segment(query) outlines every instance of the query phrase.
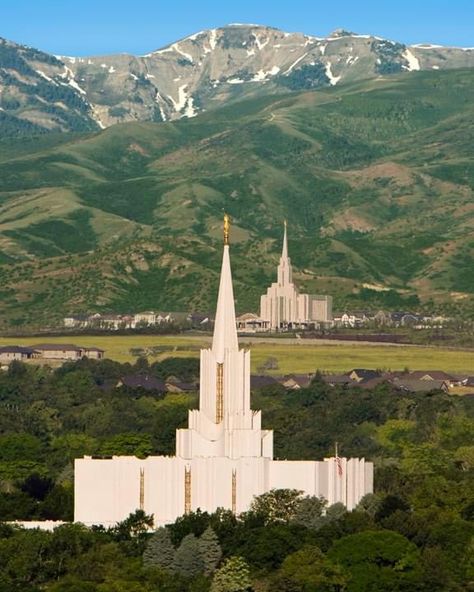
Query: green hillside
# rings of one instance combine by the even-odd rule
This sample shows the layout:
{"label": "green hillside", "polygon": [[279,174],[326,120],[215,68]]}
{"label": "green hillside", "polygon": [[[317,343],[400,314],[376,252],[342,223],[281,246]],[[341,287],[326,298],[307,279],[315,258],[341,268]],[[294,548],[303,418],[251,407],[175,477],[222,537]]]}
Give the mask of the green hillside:
{"label": "green hillside", "polygon": [[116,125],[100,133],[44,137],[23,142],[0,143],[0,173],[1,311],[4,322],[39,324],[63,317],[64,313],[99,310],[180,309],[212,309],[214,302],[220,255],[220,222],[224,208],[233,217],[233,262],[238,310],[256,309],[260,292],[273,279],[280,248],[282,219],[289,220],[291,257],[298,272],[297,281],[306,288],[336,295],[336,305],[413,307],[417,296],[426,307],[446,303],[472,309],[474,289],[474,165],[472,159],[474,72],[467,70],[405,74],[314,92],[248,100],[192,119],[163,124],[135,123]]}

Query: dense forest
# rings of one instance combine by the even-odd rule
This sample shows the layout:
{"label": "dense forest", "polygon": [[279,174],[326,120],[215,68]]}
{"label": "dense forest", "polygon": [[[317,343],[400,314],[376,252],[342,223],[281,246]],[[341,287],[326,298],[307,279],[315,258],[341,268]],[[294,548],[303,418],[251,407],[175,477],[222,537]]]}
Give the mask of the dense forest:
{"label": "dense forest", "polygon": [[191,359],[170,359],[150,365],[140,358],[133,366],[108,360],[69,362],[57,370],[15,363],[0,375],[0,559],[0,592],[48,590],[54,592],[211,592],[251,590],[293,592],[474,591],[474,398],[451,396],[441,392],[407,394],[383,384],[372,390],[327,387],[317,376],[308,388],[289,392],[279,385],[254,391],[252,406],[263,410],[264,427],[275,429],[275,457],[293,459],[321,458],[332,453],[336,440],[343,455],[363,456],[375,462],[375,494],[366,496],[355,511],[348,512],[339,504],[328,507],[323,499],[306,497],[297,491],[276,490],[255,499],[250,511],[237,517],[226,511],[192,513],[165,528],[151,529],[153,518],[138,511],[112,529],[88,529],[78,524],[65,524],[53,532],[29,531],[11,525],[9,521],[44,519],[72,520],[73,458],[83,455],[135,454],[139,456],[174,453],[174,430],[186,423],[188,409],[197,406],[197,394],[168,394],[116,386],[123,375],[146,373],[162,379],[173,376],[190,383],[198,377],[198,361]]}

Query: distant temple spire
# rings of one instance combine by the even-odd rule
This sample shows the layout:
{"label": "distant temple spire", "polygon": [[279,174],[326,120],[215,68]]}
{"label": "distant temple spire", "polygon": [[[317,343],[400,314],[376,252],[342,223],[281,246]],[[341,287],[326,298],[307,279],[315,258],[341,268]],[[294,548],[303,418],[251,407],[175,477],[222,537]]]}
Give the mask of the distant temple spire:
{"label": "distant temple spire", "polygon": [[229,243],[230,221],[229,216],[225,213],[224,220],[224,248],[217,305],[214,331],[212,349],[217,361],[221,364],[224,360],[225,350],[238,351],[238,344],[235,315],[235,308],[232,283],[232,277],[229,253]]}
{"label": "distant temple spire", "polygon": [[287,286],[292,284],[292,270],[291,261],[288,255],[287,223],[286,219],[284,222],[284,232],[282,252],[278,269],[278,282],[280,286]]}
{"label": "distant temple spire", "polygon": [[291,260],[288,253],[288,227],[285,219],[282,250],[277,271],[277,281],[272,283],[265,294],[261,296],[260,307],[260,318],[264,326],[272,330],[285,330],[289,328],[308,327],[314,323],[332,323],[332,300],[330,296],[300,293],[297,286],[293,282],[293,272]]}
{"label": "distant temple spire", "polygon": [[287,260],[288,256],[288,252],[287,233],[287,221],[285,218],[284,223],[284,235],[282,253],[282,258]]}

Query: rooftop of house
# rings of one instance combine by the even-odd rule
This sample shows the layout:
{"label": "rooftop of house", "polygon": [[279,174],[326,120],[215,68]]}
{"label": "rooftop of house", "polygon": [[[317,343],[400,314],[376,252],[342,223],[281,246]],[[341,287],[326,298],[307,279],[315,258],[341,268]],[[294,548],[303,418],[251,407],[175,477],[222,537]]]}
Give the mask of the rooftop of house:
{"label": "rooftop of house", "polygon": [[32,354],[36,352],[37,350],[31,347],[25,346],[10,345],[6,346],[0,347],[0,354],[3,353],[11,353],[28,354]]}
{"label": "rooftop of house", "polygon": [[359,379],[365,380],[369,380],[375,378],[377,378],[381,376],[381,372],[380,372],[376,370],[360,368],[355,368],[350,371],[346,374],[349,378],[352,374],[356,374]]}
{"label": "rooftop of house", "polygon": [[452,375],[440,370],[431,370],[427,371],[423,370],[416,371],[410,372],[409,377],[414,379],[425,380],[433,380],[450,381],[454,379],[453,375]]}
{"label": "rooftop of house", "polygon": [[74,344],[63,344],[47,343],[42,344],[36,344],[31,347],[37,351],[72,351],[80,353],[81,352],[93,351],[98,352],[104,352],[105,350],[95,347],[90,347],[78,346]]}
{"label": "rooftop of house", "polygon": [[85,348],[72,344],[65,344],[44,343],[42,344],[36,344],[32,346],[35,350],[42,351],[73,351],[80,352]]}
{"label": "rooftop of house", "polygon": [[328,374],[330,375],[324,375],[322,376],[322,380],[327,384],[336,385],[340,385],[340,384],[344,385],[349,383],[353,381],[346,375]]}
{"label": "rooftop of house", "polygon": [[122,377],[119,382],[117,386],[124,386],[130,388],[141,388],[149,391],[154,390],[165,392],[166,391],[166,387],[165,383],[161,380],[153,376],[146,374],[142,375],[136,374],[138,375],[127,375]]}
{"label": "rooftop of house", "polygon": [[279,382],[275,377],[267,375],[251,375],[250,382],[251,389],[256,389],[278,384]]}
{"label": "rooftop of house", "polygon": [[394,379],[391,383],[400,388],[412,392],[429,392],[433,390],[445,390],[449,387],[446,381],[438,380],[430,380],[408,379]]}
{"label": "rooftop of house", "polygon": [[282,377],[277,378],[278,382],[284,385],[293,383],[294,384],[301,388],[307,387],[311,382],[314,376],[313,374],[289,374],[291,375],[286,375]]}

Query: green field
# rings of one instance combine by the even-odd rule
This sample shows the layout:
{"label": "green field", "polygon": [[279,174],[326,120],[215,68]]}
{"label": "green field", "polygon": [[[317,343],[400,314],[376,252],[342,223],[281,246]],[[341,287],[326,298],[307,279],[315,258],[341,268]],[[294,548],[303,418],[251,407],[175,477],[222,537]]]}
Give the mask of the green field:
{"label": "green field", "polygon": [[[300,373],[310,372],[316,369],[331,372],[343,372],[355,367],[393,370],[412,369],[438,369],[446,371],[462,373],[474,373],[474,351],[432,347],[355,344],[300,343],[293,340],[274,340],[275,342],[253,340],[250,344],[246,338],[241,343],[252,351],[252,371],[255,372],[269,358],[276,358],[279,367],[271,371],[275,374]],[[42,342],[71,343],[86,346],[96,346],[106,350],[106,357],[122,362],[136,360],[130,351],[135,348],[160,348],[160,352],[149,356],[150,361],[163,359],[165,357],[198,357],[200,348],[210,343],[210,336],[135,336],[77,336],[42,338],[0,338],[0,345],[13,344],[33,344]]]}

